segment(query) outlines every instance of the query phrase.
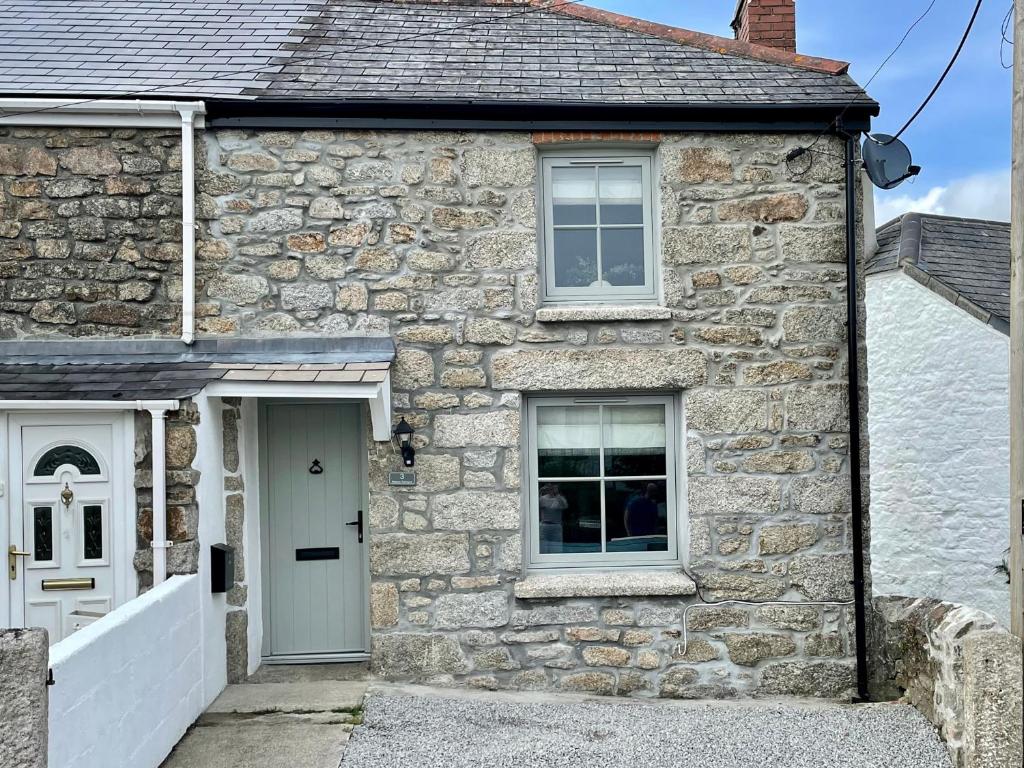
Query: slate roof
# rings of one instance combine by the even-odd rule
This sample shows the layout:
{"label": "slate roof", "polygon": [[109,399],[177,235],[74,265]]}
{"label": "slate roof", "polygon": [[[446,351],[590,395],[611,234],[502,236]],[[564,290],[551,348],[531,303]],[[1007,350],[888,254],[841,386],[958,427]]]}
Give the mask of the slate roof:
{"label": "slate roof", "polygon": [[908,213],[885,224],[877,229],[878,249],[868,262],[866,273],[870,275],[900,269],[967,311],[1005,333],[1009,333],[1010,223],[1004,222],[961,218],[915,213]]}
{"label": "slate roof", "polygon": [[324,383],[376,383],[384,380],[394,356],[394,343],[387,337],[302,338],[197,340],[191,348],[179,342],[123,340],[54,342],[4,342],[0,371],[0,400],[108,400],[181,399],[198,394],[207,384],[219,380]]}
{"label": "slate roof", "polygon": [[876,105],[847,74],[843,62],[816,59],[655,24],[556,0],[520,0],[520,4],[402,2],[371,0],[0,0],[0,81],[6,94],[96,94],[159,97],[421,101],[425,100],[690,105],[830,105],[875,109]]}

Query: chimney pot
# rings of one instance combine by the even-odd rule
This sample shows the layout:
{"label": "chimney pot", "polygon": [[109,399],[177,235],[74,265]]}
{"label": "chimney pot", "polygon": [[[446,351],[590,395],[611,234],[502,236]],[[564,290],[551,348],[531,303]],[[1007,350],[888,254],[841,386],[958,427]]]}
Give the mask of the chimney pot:
{"label": "chimney pot", "polygon": [[795,0],[738,0],[735,14],[731,25],[737,40],[792,52],[796,52],[796,29]]}

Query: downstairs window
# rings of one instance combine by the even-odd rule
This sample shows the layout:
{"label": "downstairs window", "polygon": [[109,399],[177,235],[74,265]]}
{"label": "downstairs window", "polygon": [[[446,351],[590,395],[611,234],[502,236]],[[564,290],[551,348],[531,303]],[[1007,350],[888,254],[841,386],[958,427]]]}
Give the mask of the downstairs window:
{"label": "downstairs window", "polygon": [[530,565],[553,568],[666,565],[678,562],[676,478],[676,404],[671,396],[620,396],[611,397],[541,397],[528,399],[527,445],[530,505],[529,519]]}

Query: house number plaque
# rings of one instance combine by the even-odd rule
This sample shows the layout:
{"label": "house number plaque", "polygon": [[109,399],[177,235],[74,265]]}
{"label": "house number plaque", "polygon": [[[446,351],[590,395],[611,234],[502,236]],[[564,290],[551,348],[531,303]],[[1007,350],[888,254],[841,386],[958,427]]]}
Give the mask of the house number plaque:
{"label": "house number plaque", "polygon": [[389,485],[394,486],[416,486],[416,473],[409,471],[391,471],[389,474]]}

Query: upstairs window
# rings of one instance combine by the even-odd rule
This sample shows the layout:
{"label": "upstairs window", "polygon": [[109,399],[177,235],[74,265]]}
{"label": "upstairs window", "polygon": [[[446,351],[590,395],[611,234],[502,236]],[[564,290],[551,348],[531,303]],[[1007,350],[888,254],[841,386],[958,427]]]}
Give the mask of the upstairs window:
{"label": "upstairs window", "polygon": [[571,302],[616,303],[657,299],[653,241],[651,156],[633,153],[545,155],[542,159],[544,243],[544,299],[551,302]]}

